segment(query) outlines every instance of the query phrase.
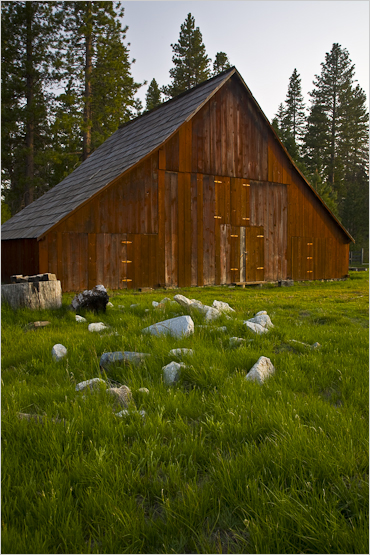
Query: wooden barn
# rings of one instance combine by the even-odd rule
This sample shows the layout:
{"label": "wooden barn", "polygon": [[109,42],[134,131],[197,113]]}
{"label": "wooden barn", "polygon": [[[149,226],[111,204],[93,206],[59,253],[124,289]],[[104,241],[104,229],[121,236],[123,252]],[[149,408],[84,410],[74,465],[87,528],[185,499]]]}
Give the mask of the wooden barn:
{"label": "wooden barn", "polygon": [[64,291],[84,290],[100,283],[112,289],[170,286],[193,286],[292,279],[305,280],[340,278],[348,275],[349,245],[353,239],[331,212],[296,167],[237,70],[231,68],[124,125],[63,181],[2,225],[2,281],[6,282],[12,274],[56,273]]}

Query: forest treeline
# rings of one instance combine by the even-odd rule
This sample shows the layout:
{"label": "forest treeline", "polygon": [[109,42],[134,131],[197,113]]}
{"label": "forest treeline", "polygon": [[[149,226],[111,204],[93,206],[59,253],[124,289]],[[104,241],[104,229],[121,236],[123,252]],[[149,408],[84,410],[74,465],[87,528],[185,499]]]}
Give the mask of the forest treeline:
{"label": "forest treeline", "polygon": [[[136,95],[143,83],[136,83],[131,73],[130,43],[126,41],[128,27],[123,25],[124,10],[119,2],[100,1],[58,2],[6,1],[1,4],[2,133],[1,138],[2,172],[2,222],[10,217],[64,179],[123,123],[232,66],[226,53],[217,51],[213,61],[208,57],[199,27],[195,25],[195,18],[189,13],[181,26],[178,43],[171,44],[173,55],[168,84],[161,86],[152,78],[147,89],[145,109]],[[368,242],[368,116],[365,93],[355,82],[355,69],[346,49],[335,43],[322,64],[321,74],[315,76],[309,109],[304,105],[300,77],[296,69],[290,78],[286,100],[281,104],[272,123],[288,151],[300,169],[360,245]]]}

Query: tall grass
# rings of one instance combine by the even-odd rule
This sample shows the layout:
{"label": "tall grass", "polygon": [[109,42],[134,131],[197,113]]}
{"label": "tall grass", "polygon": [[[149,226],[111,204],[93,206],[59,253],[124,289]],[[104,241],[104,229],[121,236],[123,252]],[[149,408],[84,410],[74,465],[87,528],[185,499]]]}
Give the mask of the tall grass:
{"label": "tall grass", "polygon": [[[12,310],[2,305],[2,552],[7,553],[368,553],[368,276],[359,272],[344,282],[302,282],[288,288],[243,289],[224,287],[145,292],[110,292],[114,307],[99,315],[81,313],[89,322],[104,321],[110,328],[100,334],[87,332],[87,324],[77,323],[69,305],[73,295],[64,294],[62,308],[55,311]],[[164,310],[152,309],[151,301],[173,296],[178,292],[211,305],[214,299],[226,301],[237,311],[230,320],[224,316],[205,329],[196,327],[194,335],[181,339],[143,335],[140,330],[153,323],[187,312],[169,303]],[[99,361],[102,352],[122,350],[146,352],[152,354],[140,368],[116,364],[102,377],[130,386],[138,410],[145,410],[145,417],[133,411],[125,418],[116,417],[112,399],[102,390],[84,395],[74,389],[79,381],[100,376]],[[161,368],[175,358],[168,355],[171,348],[188,347],[196,353],[183,359],[187,366],[175,386],[164,385]],[[245,380],[246,373],[261,355],[271,358],[277,372],[261,386]],[[275,327],[266,335],[254,336],[242,323],[260,310],[267,310]],[[59,363],[50,357],[53,344],[62,342],[69,352]],[[18,412],[43,415],[43,422],[19,420]],[[47,319],[51,325],[30,331],[27,323]],[[239,347],[229,347],[230,336],[244,337],[247,341]],[[291,340],[312,344],[318,340],[322,348],[313,351]],[[195,324],[204,324],[201,315],[194,314]],[[216,329],[226,325],[227,334]],[[148,395],[138,389],[148,387]]]}

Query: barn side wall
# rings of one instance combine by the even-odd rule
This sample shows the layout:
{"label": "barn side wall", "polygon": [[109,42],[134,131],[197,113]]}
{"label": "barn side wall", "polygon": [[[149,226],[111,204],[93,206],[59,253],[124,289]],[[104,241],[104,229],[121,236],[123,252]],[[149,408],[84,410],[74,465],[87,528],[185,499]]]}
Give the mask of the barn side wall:
{"label": "barn side wall", "polygon": [[15,274],[32,275],[39,273],[38,243],[36,239],[18,239],[16,240],[2,240],[1,249],[1,279],[2,283],[10,283],[10,276]]}
{"label": "barn side wall", "polygon": [[233,76],[190,121],[185,123],[160,149],[73,213],[39,241],[39,272],[56,272],[64,291],[81,290],[102,283],[110,289],[168,286],[183,286],[286,279],[325,279],[342,277],[348,273],[348,238],[294,168],[255,104],[237,78]]}

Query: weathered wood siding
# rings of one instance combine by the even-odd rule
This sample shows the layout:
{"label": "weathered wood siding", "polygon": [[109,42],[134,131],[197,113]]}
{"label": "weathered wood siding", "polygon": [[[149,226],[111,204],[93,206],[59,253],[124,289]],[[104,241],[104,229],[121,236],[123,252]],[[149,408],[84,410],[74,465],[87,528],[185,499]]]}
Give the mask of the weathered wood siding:
{"label": "weathered wood siding", "polygon": [[10,276],[15,274],[32,275],[39,273],[38,243],[36,239],[19,239],[15,240],[3,240],[1,247],[1,279],[4,284],[10,281]]}

